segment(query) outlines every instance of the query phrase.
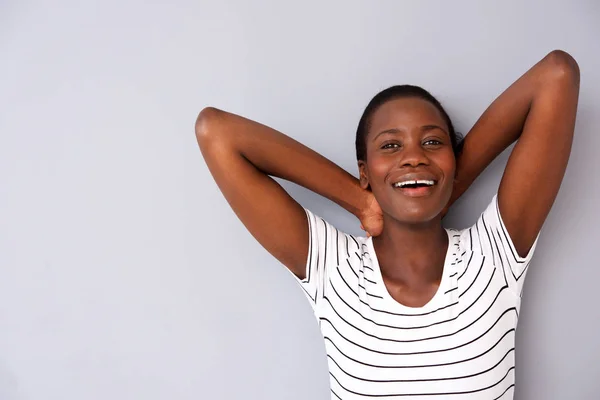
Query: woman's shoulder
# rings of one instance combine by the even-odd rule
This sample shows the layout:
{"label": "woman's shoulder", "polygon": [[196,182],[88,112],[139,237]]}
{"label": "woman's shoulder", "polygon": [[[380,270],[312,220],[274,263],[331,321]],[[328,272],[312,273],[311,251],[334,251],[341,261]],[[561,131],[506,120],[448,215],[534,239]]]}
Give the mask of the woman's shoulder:
{"label": "woman's shoulder", "polygon": [[499,227],[498,220],[497,195],[495,193],[490,200],[486,204],[476,215],[475,219],[462,228],[446,228],[450,235],[455,238],[460,245],[466,249],[472,250],[480,250],[482,236],[490,237],[493,229],[494,231]]}
{"label": "woman's shoulder", "polygon": [[505,226],[498,204],[497,194],[494,194],[483,210],[478,215],[475,221],[469,226],[463,229],[454,229],[455,234],[460,236],[460,241],[466,249],[484,254],[492,257],[499,262],[500,257],[519,264],[528,262],[532,256],[537,243],[537,238],[529,253],[524,257],[520,257],[516,250],[512,239]]}
{"label": "woman's shoulder", "polygon": [[310,246],[321,248],[323,252],[330,251],[334,251],[340,256],[350,256],[355,253],[362,254],[368,240],[366,236],[350,233],[338,228],[337,226],[319,215],[308,209],[304,208],[307,215],[310,237]]}

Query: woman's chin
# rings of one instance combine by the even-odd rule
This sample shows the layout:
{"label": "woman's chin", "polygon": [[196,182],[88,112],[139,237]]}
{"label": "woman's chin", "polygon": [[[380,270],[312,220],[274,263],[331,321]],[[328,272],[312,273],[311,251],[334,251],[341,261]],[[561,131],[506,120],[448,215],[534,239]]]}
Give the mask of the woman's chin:
{"label": "woman's chin", "polygon": [[450,197],[451,192],[447,191],[443,195],[429,196],[410,198],[411,197],[390,199],[391,201],[387,202],[388,206],[389,214],[392,218],[401,223],[412,224],[425,224],[437,220],[441,220],[441,215]]}
{"label": "woman's chin", "polygon": [[434,209],[412,209],[408,210],[406,209],[399,211],[391,213],[391,215],[394,219],[400,223],[415,225],[431,223],[432,221],[441,220],[441,214],[444,208],[436,208]]}

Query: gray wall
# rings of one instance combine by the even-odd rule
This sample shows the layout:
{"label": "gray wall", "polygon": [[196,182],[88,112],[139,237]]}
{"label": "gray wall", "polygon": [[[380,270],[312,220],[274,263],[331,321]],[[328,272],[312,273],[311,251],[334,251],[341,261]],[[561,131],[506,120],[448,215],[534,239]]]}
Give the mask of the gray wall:
{"label": "gray wall", "polygon": [[[362,109],[376,91],[396,83],[415,83],[428,88],[446,104],[460,131],[467,131],[487,105],[522,72],[553,48],[570,51],[581,64],[582,84],[576,137],[570,165],[559,197],[546,224],[527,280],[517,342],[517,400],[598,399],[600,389],[597,288],[600,277],[598,254],[600,143],[600,54],[598,50],[600,5],[597,1],[530,2],[428,1],[223,1],[129,2],[31,1],[3,0],[0,4],[0,390],[1,400],[210,399],[328,399],[328,379],[323,345],[309,306],[290,275],[251,238],[227,206],[201,159],[192,128],[199,109],[210,104],[245,115],[282,130],[355,173],[353,134]],[[494,193],[507,157],[506,153],[488,169],[452,211],[448,222],[460,228],[472,223]],[[295,186],[285,185],[304,204],[348,232],[358,233],[358,222],[328,202]]]}

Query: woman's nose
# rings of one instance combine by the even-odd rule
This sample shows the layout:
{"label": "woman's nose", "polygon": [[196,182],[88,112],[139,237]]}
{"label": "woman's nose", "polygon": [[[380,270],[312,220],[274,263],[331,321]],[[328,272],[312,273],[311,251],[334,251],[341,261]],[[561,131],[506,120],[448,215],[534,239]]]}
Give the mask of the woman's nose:
{"label": "woman's nose", "polygon": [[402,158],[401,160],[402,166],[408,166],[415,167],[419,165],[428,165],[428,159],[420,143],[406,146],[405,147],[402,153]]}

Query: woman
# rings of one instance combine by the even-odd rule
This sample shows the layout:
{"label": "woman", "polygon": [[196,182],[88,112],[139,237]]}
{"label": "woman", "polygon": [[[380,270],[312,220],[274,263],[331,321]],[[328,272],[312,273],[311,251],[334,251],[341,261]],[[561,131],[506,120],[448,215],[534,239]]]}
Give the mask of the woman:
{"label": "woman", "polygon": [[[461,146],[446,111],[426,90],[412,86],[395,86],[380,93],[370,102],[359,124],[356,139],[359,179],[284,134],[239,116],[209,108],[201,111],[195,127],[199,146],[213,176],[229,204],[253,236],[296,276],[312,305],[325,340],[333,399],[385,398],[446,399],[512,399],[514,390],[514,343],[522,285],[541,228],[557,195],[568,161],[573,136],[579,88],[579,69],[573,58],[563,51],[553,51],[530,69],[493,102],[470,131]],[[464,230],[443,229],[441,221],[445,212],[497,155],[516,141],[496,195],[474,225]],[[270,176],[290,180],[334,201],[358,218],[368,237],[356,237],[341,232],[297,203]]]}

